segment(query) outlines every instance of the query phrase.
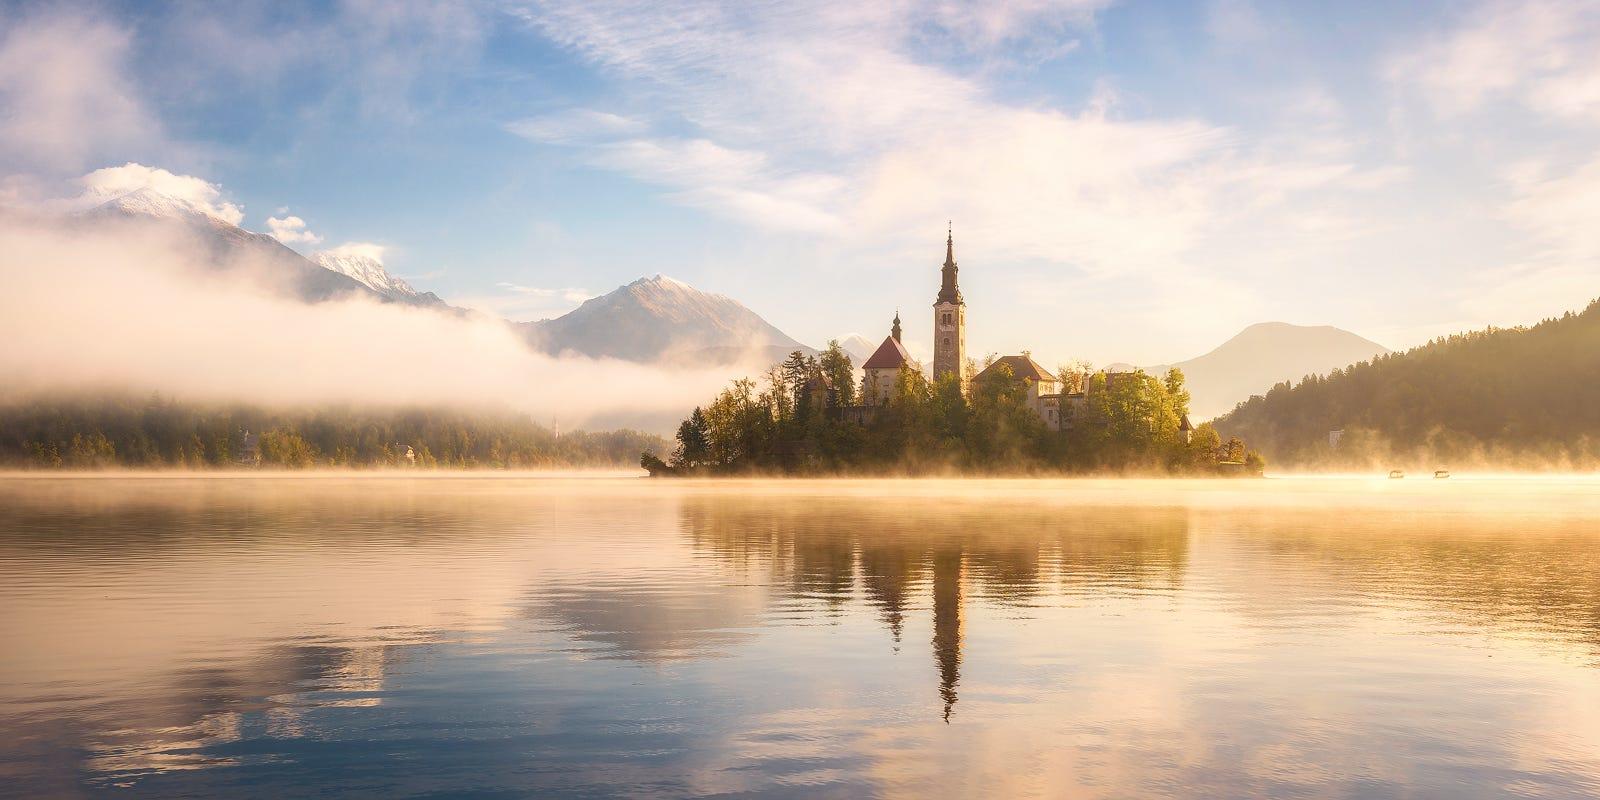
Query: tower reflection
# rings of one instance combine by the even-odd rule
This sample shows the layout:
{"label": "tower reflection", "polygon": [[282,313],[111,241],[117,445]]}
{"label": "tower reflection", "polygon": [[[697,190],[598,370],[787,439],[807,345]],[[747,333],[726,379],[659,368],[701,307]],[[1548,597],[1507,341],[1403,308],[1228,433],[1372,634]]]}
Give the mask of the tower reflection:
{"label": "tower reflection", "polygon": [[957,696],[956,689],[960,676],[963,619],[962,610],[962,551],[958,548],[943,548],[933,554],[933,630],[932,645],[939,675],[939,691],[943,704],[943,718],[948,724]]}
{"label": "tower reflection", "polygon": [[1185,509],[1056,508],[1003,500],[983,505],[877,498],[869,506],[841,497],[744,497],[717,494],[685,497],[681,510],[681,526],[696,550],[715,559],[741,580],[763,580],[776,594],[767,601],[780,606],[813,600],[835,608],[856,599],[875,609],[898,652],[907,626],[922,612],[929,623],[941,718],[949,722],[958,703],[970,603],[1023,608],[1039,593],[1146,587],[1177,588],[1188,557],[1188,513]]}

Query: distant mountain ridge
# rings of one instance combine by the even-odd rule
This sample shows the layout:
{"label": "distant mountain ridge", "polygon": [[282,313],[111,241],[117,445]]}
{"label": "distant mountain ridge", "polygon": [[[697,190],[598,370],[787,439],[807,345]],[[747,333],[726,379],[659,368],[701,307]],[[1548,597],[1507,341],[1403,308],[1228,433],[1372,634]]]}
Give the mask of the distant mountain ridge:
{"label": "distant mountain ridge", "polygon": [[723,295],[705,292],[659,273],[652,277],[639,279],[602,296],[589,299],[572,311],[557,318],[519,324],[531,345],[550,354],[572,353],[592,357],[681,365],[772,364],[796,350],[812,355],[817,351],[797,341],[743,305]]}
{"label": "distant mountain ridge", "polygon": [[868,359],[876,349],[879,344],[869,340],[863,335],[856,333],[851,333],[839,338],[838,340],[842,349],[851,357],[852,363],[858,367]]}
{"label": "distant mountain ridge", "polygon": [[1593,470],[1600,464],[1600,300],[1583,310],[1527,327],[1490,329],[1438,339],[1425,345],[1292,385],[1278,385],[1215,421],[1220,434],[1242,436],[1274,462],[1291,466],[1376,468],[1484,465],[1495,468],[1523,467]]}
{"label": "distant mountain ridge", "polygon": [[1391,352],[1383,346],[1350,332],[1331,326],[1302,326],[1279,322],[1253,324],[1205,355],[1173,364],[1148,367],[1145,372],[1159,375],[1174,367],[1183,371],[1191,397],[1190,412],[1197,422],[1223,414],[1254,395],[1262,394],[1279,382],[1298,380],[1308,375],[1319,375]]}

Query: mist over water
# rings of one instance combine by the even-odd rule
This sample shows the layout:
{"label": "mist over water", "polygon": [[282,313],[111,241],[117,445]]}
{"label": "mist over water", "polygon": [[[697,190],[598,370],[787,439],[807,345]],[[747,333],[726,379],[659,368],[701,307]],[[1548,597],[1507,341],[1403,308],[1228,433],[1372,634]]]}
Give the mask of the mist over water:
{"label": "mist over water", "polygon": [[382,407],[423,404],[467,408],[508,408],[571,427],[647,427],[664,430],[730,378],[729,369],[670,368],[605,359],[555,357],[532,351],[509,324],[484,314],[443,312],[357,298],[309,304],[284,296],[286,275],[246,258],[215,262],[194,238],[176,231],[135,225],[86,228],[58,218],[0,215],[0,336],[14,345],[0,349],[0,371],[7,375],[0,403],[31,394],[157,392],[191,401],[245,402],[278,406],[340,403]]}
{"label": "mist over water", "polygon": [[1600,792],[1600,496],[1592,479],[1173,481],[818,481],[658,482],[611,478],[143,478],[0,479],[0,796],[245,796],[454,794],[948,796],[1589,796]]}

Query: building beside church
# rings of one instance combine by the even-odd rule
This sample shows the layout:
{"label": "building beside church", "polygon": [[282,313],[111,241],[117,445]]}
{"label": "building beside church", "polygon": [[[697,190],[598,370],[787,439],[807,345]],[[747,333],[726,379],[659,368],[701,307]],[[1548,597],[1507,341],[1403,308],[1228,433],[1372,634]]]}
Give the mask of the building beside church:
{"label": "building beside church", "polygon": [[885,405],[893,395],[901,368],[915,364],[901,341],[901,322],[897,311],[894,318],[890,334],[863,365],[864,376],[862,384],[861,401],[863,405],[872,406]]}
{"label": "building beside church", "polygon": [[1024,381],[1027,402],[1052,431],[1062,430],[1064,424],[1063,411],[1072,416],[1084,398],[1081,393],[1066,395],[1062,394],[1060,379],[1031,358],[1031,353],[997,358],[974,377],[974,382],[997,378],[1008,369],[1012,378]]}

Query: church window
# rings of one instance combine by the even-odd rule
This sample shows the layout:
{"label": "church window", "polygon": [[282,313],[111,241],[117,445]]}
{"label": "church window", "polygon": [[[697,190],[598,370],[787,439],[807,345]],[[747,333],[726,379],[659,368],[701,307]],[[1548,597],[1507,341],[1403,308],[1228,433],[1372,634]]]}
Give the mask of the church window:
{"label": "church window", "polygon": [[948,325],[951,324],[951,316],[950,312],[944,312],[942,315],[942,324]]}

